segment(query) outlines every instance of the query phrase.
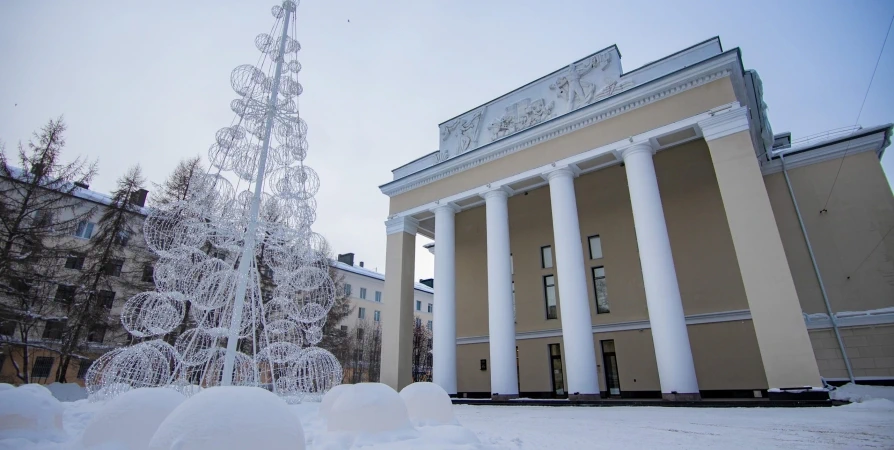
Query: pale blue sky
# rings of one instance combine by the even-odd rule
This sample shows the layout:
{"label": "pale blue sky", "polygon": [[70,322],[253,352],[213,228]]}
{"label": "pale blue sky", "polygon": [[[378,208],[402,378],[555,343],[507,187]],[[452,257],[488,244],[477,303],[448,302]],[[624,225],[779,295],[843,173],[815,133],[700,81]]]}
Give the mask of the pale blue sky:
{"label": "pale blue sky", "polygon": [[[391,180],[390,170],[438,148],[439,123],[613,43],[618,45],[626,71],[717,35],[726,49],[740,47],[746,67],[760,72],[773,130],[792,132],[795,138],[854,124],[894,8],[892,1],[574,1],[492,0],[428,1],[306,0],[298,7],[299,40],[302,44],[302,115],[309,124],[310,162],[322,178],[316,229],[327,237],[337,253],[352,251],[369,267],[384,271],[386,199],[377,186]],[[133,2],[86,0],[76,2],[8,0],[0,3],[0,137],[10,150],[51,117],[64,113],[69,125],[67,154],[99,157],[100,173],[91,186],[107,193],[125,168],[139,162],[151,180],[161,182],[181,157],[205,153],[216,130],[231,121],[229,75],[232,67],[257,60],[253,37],[271,27],[270,0],[210,0]],[[866,126],[894,122],[894,36],[888,42],[859,123]],[[432,276],[433,257],[421,248],[417,251],[417,278]],[[889,151],[882,164],[894,179],[894,158]]]}

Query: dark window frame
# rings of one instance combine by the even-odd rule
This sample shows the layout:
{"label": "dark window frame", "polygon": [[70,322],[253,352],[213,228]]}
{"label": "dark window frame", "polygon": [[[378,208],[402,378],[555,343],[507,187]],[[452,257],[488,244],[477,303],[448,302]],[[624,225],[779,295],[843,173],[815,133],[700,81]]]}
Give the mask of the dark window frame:
{"label": "dark window frame", "polygon": [[85,255],[82,253],[76,252],[72,252],[66,257],[65,266],[63,266],[67,269],[78,270],[82,270],[85,260]]}
{"label": "dark window frame", "polygon": [[[541,269],[550,269],[554,268],[555,264],[554,251],[553,253],[552,245],[540,246],[541,265]],[[544,249],[549,248],[550,261],[550,265],[546,267],[545,254]]]}
{"label": "dark window frame", "polygon": [[[596,314],[610,314],[610,306],[608,302],[607,289],[607,284],[606,279],[605,270],[604,266],[595,266],[591,268],[591,277],[593,285],[594,291],[594,302],[596,309]],[[606,307],[604,311],[600,310],[599,295],[599,291],[597,283],[599,279],[603,280],[603,284],[604,284],[606,288],[605,301]],[[603,270],[603,276],[597,276],[596,272],[599,268]]]}
{"label": "dark window frame", "polygon": [[[542,277],[543,288],[544,298],[544,302],[546,309],[546,320],[554,320],[558,319],[558,305],[557,292],[555,278],[555,274],[549,274]],[[553,287],[553,295],[555,304],[554,317],[550,317],[550,310],[548,288]],[[547,283],[547,278],[552,278],[552,286]]]}
{"label": "dark window frame", "polygon": [[35,379],[48,379],[55,364],[55,357],[47,356],[37,356],[32,366],[31,375],[32,380]]}
{"label": "dark window frame", "polygon": [[[42,339],[57,340],[61,340],[64,334],[67,323],[67,320],[47,320],[45,324],[41,335]],[[55,328],[58,326],[58,329]]]}
{"label": "dark window frame", "polygon": [[60,303],[64,304],[69,305],[73,303],[76,295],[76,287],[73,285],[58,284],[56,292],[54,296],[54,301]]}
{"label": "dark window frame", "polygon": [[[588,247],[589,254],[588,252],[589,259],[594,260],[599,259],[603,259],[604,257],[601,241],[601,235],[596,234],[587,237]],[[592,238],[598,238],[600,243],[600,255],[597,259],[593,255]]]}

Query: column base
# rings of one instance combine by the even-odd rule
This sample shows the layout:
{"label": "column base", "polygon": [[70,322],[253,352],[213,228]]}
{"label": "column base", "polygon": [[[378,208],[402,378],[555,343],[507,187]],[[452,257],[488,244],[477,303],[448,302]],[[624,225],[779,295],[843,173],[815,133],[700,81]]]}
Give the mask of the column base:
{"label": "column base", "polygon": [[662,400],[667,401],[701,401],[700,393],[677,393],[662,393]]}
{"label": "column base", "polygon": [[504,394],[492,393],[491,397],[492,401],[510,401],[508,400],[519,398],[519,394]]}
{"label": "column base", "polygon": [[568,401],[598,401],[602,399],[602,395],[600,393],[588,394],[584,394],[577,393],[573,394],[568,394]]}

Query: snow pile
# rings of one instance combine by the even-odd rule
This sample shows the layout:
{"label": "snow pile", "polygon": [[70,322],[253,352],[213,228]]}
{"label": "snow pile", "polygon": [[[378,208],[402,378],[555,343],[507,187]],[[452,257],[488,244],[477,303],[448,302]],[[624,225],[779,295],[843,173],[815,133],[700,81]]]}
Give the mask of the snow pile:
{"label": "snow pile", "polygon": [[437,384],[425,382],[419,382],[408,385],[399,393],[406,406],[409,418],[413,424],[417,426],[438,425],[452,425],[457,423],[453,413],[453,406],[448,394]]}
{"label": "snow pile", "polygon": [[352,387],[352,385],[345,385],[336,385],[325,394],[321,402],[319,409],[319,415],[323,418],[328,421],[330,417],[331,410],[337,399],[344,393]]}
{"label": "snow pile", "polygon": [[412,426],[409,420],[406,406],[399,394],[390,387],[381,383],[362,383],[350,385],[332,394],[337,397],[328,410],[326,424],[328,432],[318,438],[314,447],[332,449],[348,449],[354,447],[376,445],[418,438],[419,434]]}
{"label": "snow pile", "polygon": [[84,430],[80,443],[85,449],[102,448],[112,448],[124,450],[143,450],[148,448],[148,443],[160,425],[171,412],[186,400],[185,396],[171,389],[153,388],[140,388],[127,392],[104,404]]}
{"label": "snow pile", "polygon": [[261,388],[230,386],[205,389],[182,403],[168,415],[158,428],[147,447],[152,450],[200,450],[204,449],[227,450],[259,449],[272,450],[302,450],[306,447],[302,423],[284,401],[274,394]]}
{"label": "snow pile", "polygon": [[85,399],[87,398],[87,393],[85,388],[75,383],[61,383],[55,382],[47,386],[47,389],[51,392],[54,397],[63,402],[70,402]]}
{"label": "snow pile", "polygon": [[13,385],[5,383],[0,383],[0,392],[7,390],[16,388]]}
{"label": "snow pile", "polygon": [[0,392],[0,440],[7,439],[23,439],[35,442],[47,440],[57,442],[65,440],[67,436],[63,428],[63,406],[45,387],[34,384],[27,384],[14,389],[6,388]]}
{"label": "snow pile", "polygon": [[894,387],[884,386],[856,385],[858,384],[849,383],[836,389],[830,393],[830,399],[854,402],[848,407],[864,407],[878,409],[894,410]]}

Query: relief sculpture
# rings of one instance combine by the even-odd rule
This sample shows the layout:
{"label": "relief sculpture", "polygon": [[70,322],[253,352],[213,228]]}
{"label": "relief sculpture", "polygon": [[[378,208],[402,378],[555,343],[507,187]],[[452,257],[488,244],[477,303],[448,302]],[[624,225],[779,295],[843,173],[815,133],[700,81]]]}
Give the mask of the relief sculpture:
{"label": "relief sculpture", "polygon": [[547,104],[545,99],[539,99],[532,102],[528,99],[524,99],[513,104],[507,107],[503,115],[492,122],[488,127],[491,133],[491,141],[493,141],[533,126],[553,117],[553,111],[555,106],[555,102],[551,101]]}
{"label": "relief sculpture", "polygon": [[450,148],[444,149],[444,157],[447,158],[461,154],[477,146],[477,139],[479,126],[485,109],[480,109],[471,116],[467,118],[458,118],[442,127],[441,132],[441,138],[445,143],[455,131],[457,135],[456,145],[452,152]]}
{"label": "relief sculpture", "polygon": [[[595,55],[580,62],[571,64],[563,75],[559,76],[554,83],[548,87],[555,92],[558,98],[566,100],[566,114],[582,106],[588,105],[615,92],[619,88],[617,79],[593,80],[598,76],[589,76],[589,80],[584,78],[597,69],[601,72],[607,70],[611,61],[611,53],[606,52]],[[599,90],[600,84],[604,86]]]}

